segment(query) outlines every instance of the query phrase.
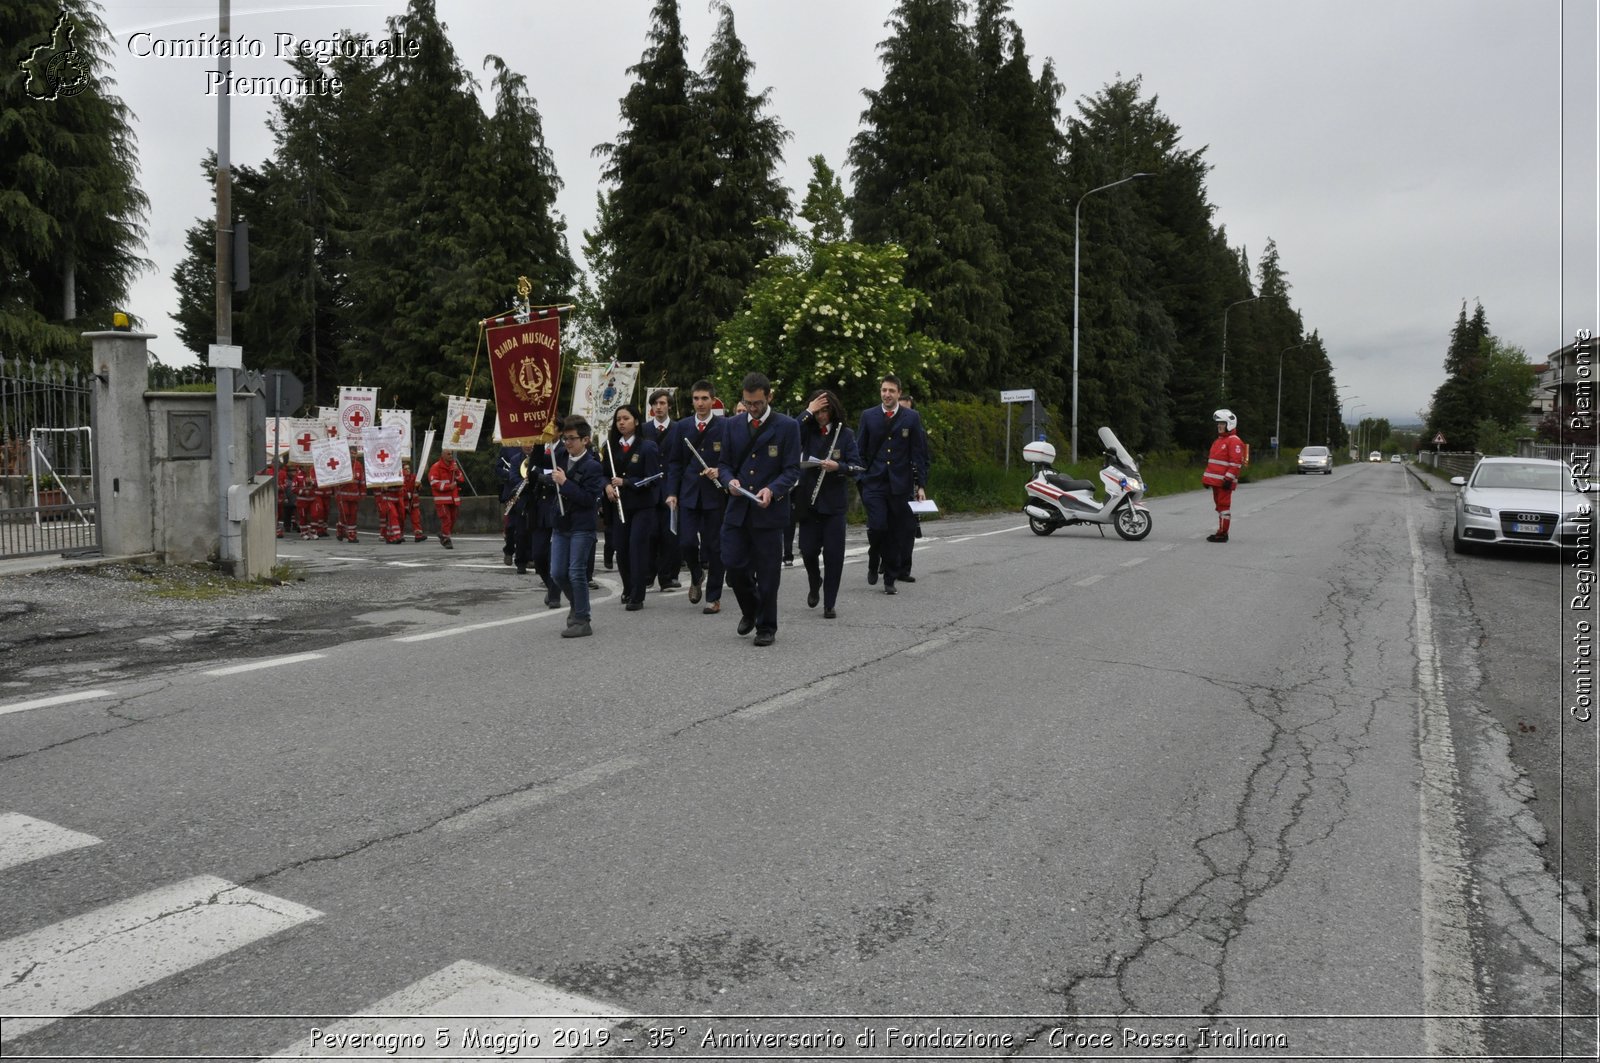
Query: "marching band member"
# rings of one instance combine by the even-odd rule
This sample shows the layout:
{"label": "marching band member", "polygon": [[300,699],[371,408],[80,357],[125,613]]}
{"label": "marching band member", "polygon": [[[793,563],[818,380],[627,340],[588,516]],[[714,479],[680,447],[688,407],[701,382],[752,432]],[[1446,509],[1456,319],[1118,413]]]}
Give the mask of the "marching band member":
{"label": "marching band member", "polygon": [[351,463],[351,480],[336,486],[335,496],[338,507],[337,539],[351,543],[357,543],[357,520],[360,501],[366,492],[364,465],[353,446],[349,450]]}
{"label": "marching band member", "polygon": [[[664,498],[657,506],[657,526],[653,548],[653,576],[663,591],[681,588],[679,577],[682,563],[677,538],[672,532],[671,511]],[[660,453],[664,466],[675,445],[675,426],[670,417],[671,392],[661,389],[651,393],[649,400],[650,417],[642,424],[640,432],[642,437],[655,442]]]}
{"label": "marching band member", "polygon": [[835,618],[837,597],[844,563],[846,514],[848,510],[846,483],[852,469],[860,464],[854,433],[843,424],[844,411],[839,397],[830,390],[816,390],[799,420],[801,455],[822,459],[821,466],[806,469],[792,496],[801,512],[799,520],[799,547],[809,580],[808,607],[815,608],[821,597],[826,620]]}
{"label": "marching band member", "polygon": [[[885,593],[896,594],[896,580],[906,568],[915,530],[909,503],[913,497],[923,501],[928,467],[927,435],[916,410],[899,407],[900,385],[897,377],[889,373],[880,380],[881,404],[862,412],[857,431],[857,443],[865,469],[859,481],[862,500],[867,514],[869,543],[876,546],[880,554]],[[868,584],[876,584],[880,570],[869,559]]]}
{"label": "marching band member", "polygon": [[794,419],[770,409],[771,383],[763,374],[751,372],[742,381],[744,413],[725,425],[723,455],[717,471],[729,495],[720,544],[728,582],[742,610],[737,632],[742,636],[756,629],[755,646],[771,646],[777,631],[777,596],[781,577],[784,528],[790,518],[789,492],[799,479],[799,429]]}
{"label": "marching band member", "polygon": [[510,508],[516,546],[514,560],[518,574],[525,574],[530,563],[544,585],[546,607],[559,607],[562,592],[550,569],[552,532],[558,511],[550,471],[552,467],[552,452],[560,448],[554,442],[546,444],[529,444],[526,448],[528,452],[518,471],[525,485]]}
{"label": "marching band member", "polygon": [[616,410],[608,437],[608,461],[610,477],[606,491],[607,500],[621,508],[616,540],[618,565],[623,583],[623,598],[628,611],[640,610],[654,570],[653,544],[656,521],[656,506],[662,495],[662,469],[660,452],[653,440],[646,439],[639,433],[640,417],[636,407],[627,403]]}
{"label": "marching band member", "polygon": [[667,456],[668,475],[667,504],[678,513],[678,538],[682,559],[688,563],[691,580],[688,598],[691,604],[699,604],[704,590],[704,614],[719,614],[724,578],[720,549],[721,526],[727,499],[715,472],[723,451],[723,428],[728,418],[712,416],[716,397],[711,382],[701,379],[690,387],[694,413],[675,424],[675,440]]}
{"label": "marching band member", "polygon": [[440,525],[440,542],[445,549],[453,549],[451,536],[460,506],[460,483],[464,481],[464,473],[457,463],[454,451],[444,450],[440,459],[429,468],[429,481],[435,509]]}
{"label": "marching band member", "polygon": [[589,590],[589,567],[592,563],[595,543],[597,508],[606,486],[606,473],[599,461],[589,449],[592,429],[582,416],[571,415],[560,422],[560,449],[557,453],[556,469],[551,476],[558,498],[552,531],[551,570],[560,590],[572,604],[567,627],[561,634],[565,639],[592,635]]}
{"label": "marching band member", "polygon": [[[503,563],[508,566],[513,565],[517,544],[517,532],[508,503],[524,480],[520,470],[526,463],[533,449],[531,442],[514,447],[502,447],[496,465],[496,475],[500,483],[499,500],[504,510],[502,520],[504,536],[503,553]],[[526,572],[525,557],[518,571]]]}

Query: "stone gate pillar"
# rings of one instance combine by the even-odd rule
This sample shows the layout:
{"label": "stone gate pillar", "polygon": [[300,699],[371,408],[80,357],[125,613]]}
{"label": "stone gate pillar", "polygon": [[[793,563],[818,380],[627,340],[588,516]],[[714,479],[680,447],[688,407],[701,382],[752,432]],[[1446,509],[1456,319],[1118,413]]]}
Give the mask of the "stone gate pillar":
{"label": "stone gate pillar", "polygon": [[102,553],[109,557],[153,552],[156,497],[151,475],[152,443],[144,396],[148,383],[148,342],[154,334],[117,331],[83,333],[92,343],[95,382],[92,389],[93,456],[97,521]]}

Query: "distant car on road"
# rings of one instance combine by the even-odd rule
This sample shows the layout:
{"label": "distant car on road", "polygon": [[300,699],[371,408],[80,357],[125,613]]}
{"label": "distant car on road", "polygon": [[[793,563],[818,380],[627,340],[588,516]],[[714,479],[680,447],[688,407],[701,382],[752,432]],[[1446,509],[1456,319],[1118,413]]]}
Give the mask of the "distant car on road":
{"label": "distant car on road", "polygon": [[1451,483],[1459,488],[1455,504],[1454,551],[1468,555],[1481,545],[1521,545],[1555,547],[1576,545],[1579,534],[1591,528],[1592,515],[1579,511],[1580,506],[1593,508],[1593,498],[1579,490],[1570,467],[1558,460],[1527,458],[1481,458],[1470,477],[1453,477]]}
{"label": "distant car on road", "polygon": [[1374,450],[1369,455],[1369,462],[1382,462],[1382,452]]}
{"label": "distant car on road", "polygon": [[1320,472],[1324,474],[1331,474],[1334,466],[1334,460],[1329,448],[1322,446],[1308,446],[1301,449],[1297,462],[1297,474],[1303,474],[1314,472]]}
{"label": "distant car on road", "polygon": [[1390,462],[1396,464],[1403,464],[1403,457],[1399,454],[1395,454],[1390,457]]}

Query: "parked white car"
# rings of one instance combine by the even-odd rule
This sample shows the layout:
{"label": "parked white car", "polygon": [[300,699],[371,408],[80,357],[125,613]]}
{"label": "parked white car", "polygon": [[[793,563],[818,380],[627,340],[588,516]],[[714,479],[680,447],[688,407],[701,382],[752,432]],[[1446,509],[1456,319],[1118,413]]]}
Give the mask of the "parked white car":
{"label": "parked white car", "polygon": [[1489,457],[1481,459],[1469,477],[1453,477],[1451,483],[1459,488],[1455,506],[1454,550],[1461,555],[1473,552],[1478,546],[1511,545],[1554,547],[1575,545],[1579,534],[1592,531],[1594,496],[1580,490],[1570,467],[1561,461],[1531,458]]}

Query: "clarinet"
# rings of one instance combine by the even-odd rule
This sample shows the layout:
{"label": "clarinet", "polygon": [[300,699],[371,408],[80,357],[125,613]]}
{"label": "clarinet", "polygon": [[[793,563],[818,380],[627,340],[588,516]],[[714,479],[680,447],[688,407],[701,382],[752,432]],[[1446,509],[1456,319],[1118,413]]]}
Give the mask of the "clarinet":
{"label": "clarinet", "polygon": [[[821,468],[809,503],[813,508],[819,495],[823,480],[829,470]],[[842,422],[835,424],[832,439],[825,448],[823,454],[824,459],[828,458],[838,440],[840,431],[842,427]]]}
{"label": "clarinet", "polygon": [[[620,488],[615,488],[617,496],[616,501],[621,526],[626,526],[626,517]],[[608,438],[606,450],[607,459],[613,479],[617,477],[614,459],[613,446]]]}

